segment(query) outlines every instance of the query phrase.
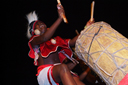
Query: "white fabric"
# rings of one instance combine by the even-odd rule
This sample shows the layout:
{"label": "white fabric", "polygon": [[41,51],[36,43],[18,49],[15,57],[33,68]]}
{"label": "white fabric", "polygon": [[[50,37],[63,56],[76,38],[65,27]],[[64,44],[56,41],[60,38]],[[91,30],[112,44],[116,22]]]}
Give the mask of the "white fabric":
{"label": "white fabric", "polygon": [[39,75],[37,76],[38,84],[41,85],[50,85],[48,78],[48,74],[47,74],[49,69],[50,69],[49,74],[51,83],[53,84],[51,85],[57,85],[53,79],[52,80],[51,72],[51,68],[49,68],[53,66],[48,66],[50,67],[47,67],[40,71]]}

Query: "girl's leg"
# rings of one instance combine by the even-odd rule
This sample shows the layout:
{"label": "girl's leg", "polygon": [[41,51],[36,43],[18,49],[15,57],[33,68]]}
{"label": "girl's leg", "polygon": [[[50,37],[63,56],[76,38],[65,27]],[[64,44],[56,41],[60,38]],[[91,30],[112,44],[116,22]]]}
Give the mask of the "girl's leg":
{"label": "girl's leg", "polygon": [[54,66],[52,72],[53,72],[53,76],[57,82],[58,82],[62,81],[63,85],[77,85],[71,74],[69,69],[68,69],[67,65],[63,64],[59,64],[59,65]]}
{"label": "girl's leg", "polygon": [[85,85],[82,81],[81,82],[79,78],[74,76],[73,78],[77,84],[78,85]]}

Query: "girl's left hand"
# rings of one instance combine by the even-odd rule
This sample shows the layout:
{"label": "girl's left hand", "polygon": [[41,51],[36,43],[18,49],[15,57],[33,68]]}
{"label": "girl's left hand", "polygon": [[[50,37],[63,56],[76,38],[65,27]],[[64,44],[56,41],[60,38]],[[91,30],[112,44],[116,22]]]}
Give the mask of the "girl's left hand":
{"label": "girl's left hand", "polygon": [[93,21],[91,21],[91,18],[86,24],[86,26],[88,26],[94,23],[95,22],[93,18]]}

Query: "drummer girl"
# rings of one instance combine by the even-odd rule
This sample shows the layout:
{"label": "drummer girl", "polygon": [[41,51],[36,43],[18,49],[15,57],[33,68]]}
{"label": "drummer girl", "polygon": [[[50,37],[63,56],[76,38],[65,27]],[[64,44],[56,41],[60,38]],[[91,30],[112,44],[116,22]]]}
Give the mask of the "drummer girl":
{"label": "drummer girl", "polygon": [[[53,35],[55,31],[61,22],[62,20],[62,14],[64,14],[64,10],[62,6],[63,5],[57,5],[59,17],[58,18],[48,30],[47,27],[42,21],[39,21],[37,16],[35,12],[32,12],[27,15],[27,18],[29,23],[27,35],[30,40],[29,40],[28,44],[30,48],[29,55],[30,57],[34,59],[34,64],[38,66],[37,71],[37,78],[39,85],[59,85],[59,82],[62,82],[63,84],[64,85],[77,85],[70,72],[71,68],[75,66],[78,63],[72,57],[72,52],[70,48],[70,46],[74,46],[75,44],[76,38],[77,40],[78,35],[72,39],[63,39],[58,36],[52,39],[51,38]],[[73,62],[67,65],[66,64],[62,64],[60,63],[64,60],[65,56],[69,58],[69,59],[73,61]]]}

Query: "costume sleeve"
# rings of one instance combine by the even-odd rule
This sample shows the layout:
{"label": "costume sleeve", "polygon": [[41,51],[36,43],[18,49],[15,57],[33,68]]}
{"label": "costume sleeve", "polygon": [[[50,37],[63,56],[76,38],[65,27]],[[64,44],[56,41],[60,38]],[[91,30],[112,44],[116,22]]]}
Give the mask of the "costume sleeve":
{"label": "costume sleeve", "polygon": [[30,42],[32,41],[34,37],[38,37],[36,35],[34,36],[32,36],[29,41],[28,43],[29,49],[30,47],[30,50],[28,54],[30,58],[34,59],[35,57],[35,53],[32,47]]}
{"label": "costume sleeve", "polygon": [[70,39],[63,39],[67,46],[70,47],[69,43]]}
{"label": "costume sleeve", "polygon": [[61,51],[59,53],[59,57],[61,64],[67,56],[68,59],[69,58],[73,57],[72,56],[72,50],[70,48],[69,43],[70,39],[62,39],[61,43],[63,43],[63,45],[59,47],[62,47]]}

